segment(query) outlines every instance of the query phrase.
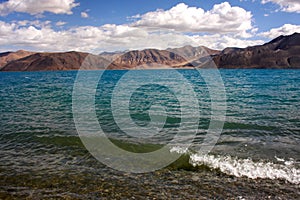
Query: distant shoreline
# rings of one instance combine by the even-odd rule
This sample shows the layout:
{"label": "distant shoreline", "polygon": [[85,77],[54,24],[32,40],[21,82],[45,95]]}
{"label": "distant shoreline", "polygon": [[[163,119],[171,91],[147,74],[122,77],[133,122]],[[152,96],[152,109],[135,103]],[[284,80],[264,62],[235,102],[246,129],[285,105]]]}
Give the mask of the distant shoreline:
{"label": "distant shoreline", "polygon": [[121,52],[109,53],[104,53],[97,55],[75,51],[55,53],[48,53],[30,52],[22,50],[15,52],[6,52],[0,54],[0,71],[54,71],[77,70],[81,69],[90,70],[108,69],[113,70],[141,70],[164,69],[201,69],[206,68],[229,69],[300,69],[300,33],[295,33],[288,36],[280,36],[267,43],[262,45],[252,46],[245,48],[226,48],[222,51],[215,50],[202,46],[197,47],[185,46],[180,48],[168,49],[164,50],[152,49],[137,50],[120,53]]}
{"label": "distant shoreline", "polygon": [[32,72],[37,73],[59,72],[76,72],[81,71],[85,72],[100,71],[153,71],[157,70],[161,71],[168,70],[219,70],[223,71],[240,70],[246,70],[244,71],[251,70],[259,70],[257,71],[268,70],[272,71],[275,70],[285,70],[283,71],[290,70],[300,70],[299,68],[285,68],[281,69],[275,68],[220,68],[211,68],[207,69],[197,68],[166,68],[164,69],[108,69],[90,70],[50,70],[44,71],[46,70],[34,71],[0,71],[0,75],[2,73],[30,73]]}

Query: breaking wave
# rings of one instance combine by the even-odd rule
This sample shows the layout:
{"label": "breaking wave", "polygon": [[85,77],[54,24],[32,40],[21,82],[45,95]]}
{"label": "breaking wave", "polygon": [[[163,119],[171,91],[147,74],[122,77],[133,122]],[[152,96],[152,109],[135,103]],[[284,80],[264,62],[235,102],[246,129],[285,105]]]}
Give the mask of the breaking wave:
{"label": "breaking wave", "polygon": [[282,179],[294,184],[300,184],[300,169],[296,168],[295,163],[292,159],[288,161],[281,159],[276,159],[282,163],[278,163],[259,161],[254,161],[250,158],[246,159],[242,159],[230,156],[207,155],[191,154],[189,162],[194,166],[205,165],[213,169],[218,169],[222,172],[229,175],[233,175],[237,177],[242,177],[244,176],[253,179],[259,178],[276,179]]}

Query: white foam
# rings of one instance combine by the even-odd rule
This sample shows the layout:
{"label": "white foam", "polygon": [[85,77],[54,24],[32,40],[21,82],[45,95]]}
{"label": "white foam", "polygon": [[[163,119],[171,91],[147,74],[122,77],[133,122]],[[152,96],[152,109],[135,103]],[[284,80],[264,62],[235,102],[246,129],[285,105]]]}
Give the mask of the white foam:
{"label": "white foam", "polygon": [[282,159],[284,158],[280,158],[276,156],[275,155],[275,159],[279,162],[281,162],[288,166],[293,165],[296,163],[293,158],[291,158],[288,160]]}
{"label": "white foam", "polygon": [[183,147],[175,146],[171,148],[170,151],[171,153],[175,153],[173,152],[180,154],[184,154],[188,152],[188,148],[187,147]]}
{"label": "white foam", "polygon": [[286,165],[288,164],[277,164],[270,162],[265,162],[261,161],[259,162],[255,162],[251,159],[240,159],[229,156],[222,156],[206,155],[192,154],[190,162],[194,166],[203,164],[215,169],[219,169],[224,173],[238,177],[246,176],[252,179],[260,178],[279,179],[283,179],[291,183],[296,184],[300,184],[300,169],[295,168],[292,164]]}

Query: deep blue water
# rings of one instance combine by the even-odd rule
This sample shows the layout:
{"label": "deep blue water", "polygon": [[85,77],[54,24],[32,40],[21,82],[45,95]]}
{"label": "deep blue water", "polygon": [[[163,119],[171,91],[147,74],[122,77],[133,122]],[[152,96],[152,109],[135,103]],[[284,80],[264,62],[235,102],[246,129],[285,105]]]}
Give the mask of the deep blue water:
{"label": "deep blue water", "polygon": [[[290,183],[299,184],[300,180],[300,87],[300,70],[221,70],[220,73],[224,83],[226,94],[226,118],[220,138],[209,156],[205,157],[197,157],[196,152],[192,157],[193,164],[205,164],[212,168],[217,168],[226,173],[237,176],[246,176],[252,178],[275,178],[284,179]],[[72,94],[77,71],[58,71],[56,72],[11,72],[0,73],[0,156],[0,167],[2,176],[12,177],[17,174],[41,171],[47,169],[49,174],[64,170],[66,163],[77,166],[84,165],[79,158],[84,148],[81,144],[75,127],[72,110]],[[182,99],[190,99],[189,93],[185,93],[187,86],[172,75],[172,70],[157,70],[133,71],[134,79],[120,80],[127,71],[105,71],[97,87],[95,98],[95,107],[99,123],[106,134],[111,138],[133,142],[157,144],[165,144],[173,138],[182,120],[192,120],[196,117],[189,113],[184,113],[180,108],[180,100],[168,86],[173,85],[177,87],[178,91],[182,91]],[[190,150],[196,150],[200,146],[209,124],[211,115],[211,101],[207,85],[199,73],[195,70],[179,70],[178,72],[187,80],[197,97],[200,117],[196,135]],[[141,137],[136,133],[129,136],[125,133],[130,131],[130,124],[126,125],[127,121],[116,123],[111,106],[112,98],[117,99],[113,107],[121,120],[126,117],[122,106],[127,106],[125,98],[129,90],[122,88],[117,93],[119,100],[112,93],[121,81],[129,87],[133,85],[130,81],[141,84],[130,96],[128,112],[133,121],[135,126],[146,127],[152,120],[149,109],[153,107],[152,112],[162,129],[150,137]],[[86,71],[86,82],[96,73],[92,71]],[[159,117],[167,114],[166,122],[162,122]],[[189,127],[188,122],[186,132],[192,131]],[[196,128],[191,125],[191,129]],[[154,82],[150,80],[159,80]]]}

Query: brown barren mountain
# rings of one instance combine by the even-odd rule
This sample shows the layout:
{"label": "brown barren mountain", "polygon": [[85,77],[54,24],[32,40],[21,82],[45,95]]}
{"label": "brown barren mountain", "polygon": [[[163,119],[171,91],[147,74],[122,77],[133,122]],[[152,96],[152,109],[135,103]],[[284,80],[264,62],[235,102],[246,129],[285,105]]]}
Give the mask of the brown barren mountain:
{"label": "brown barren mountain", "polygon": [[[202,46],[198,47],[193,47],[189,45],[180,48],[176,48],[172,49],[171,48],[164,50],[150,49],[130,51],[123,53],[118,52],[116,53],[108,53],[106,52],[99,55],[102,56],[109,60],[113,61],[114,66],[118,69],[146,69],[169,68],[188,68],[193,67],[191,64],[192,61],[197,60],[203,57],[214,55],[220,53],[220,51],[210,49]],[[110,67],[111,70],[114,67]]]}
{"label": "brown barren mountain", "polygon": [[134,68],[164,68],[180,64],[186,62],[186,60],[181,56],[170,51],[165,50],[149,49],[145,49],[147,50],[135,51],[130,51],[118,57],[113,61],[114,65],[118,67],[131,69]]}
{"label": "brown barren mountain", "polygon": [[14,52],[8,52],[0,53],[0,68],[4,66],[10,62],[16,60],[26,57],[35,53],[36,52],[32,52],[21,50]]}
{"label": "brown barren mountain", "polygon": [[[20,51],[13,53],[9,52],[0,54],[0,61],[5,64],[0,71],[35,71],[58,70],[77,70],[81,68],[86,70],[105,69],[145,69],[168,68],[189,68],[193,67],[202,68],[209,68],[213,67],[224,68],[266,68],[295,69],[300,68],[300,33],[294,33],[293,35],[285,36],[281,36],[263,45],[254,46],[245,48],[227,48],[222,51],[213,50],[203,46],[197,47],[187,46],[180,48],[170,49],[164,50],[150,49],[130,51],[122,53],[121,52],[111,53],[103,53],[98,56],[86,53],[77,52],[51,53],[36,53],[28,52]],[[12,55],[19,55],[19,57]]]}
{"label": "brown barren mountain", "polygon": [[[98,56],[86,53],[71,51],[72,52],[52,53],[36,53],[26,57],[16,60],[10,62],[3,67],[0,71],[47,71],[68,70],[92,70],[105,69],[111,63],[100,56]],[[110,65],[113,66],[113,64]]]}
{"label": "brown barren mountain", "polygon": [[300,33],[295,33],[288,36],[281,36],[263,45],[256,46],[244,48],[227,48],[223,50],[220,54],[213,56],[214,61],[219,68],[268,68],[289,69],[291,68],[296,69],[300,68]]}
{"label": "brown barren mountain", "polygon": [[16,60],[10,62],[4,66],[1,70],[4,71],[37,71],[58,70],[74,70],[79,69],[81,64],[84,60],[85,58],[88,54],[87,53],[73,52],[67,52],[63,53],[36,53],[26,57]]}
{"label": "brown barren mountain", "polygon": [[86,53],[77,52],[49,53],[36,53],[23,58],[11,61],[1,68],[1,71],[39,71],[62,70],[77,70],[81,68],[86,70],[105,69],[153,69],[160,68],[183,67],[192,67],[187,63],[197,58],[209,55],[209,53],[214,53],[219,51],[212,50],[202,47],[196,47],[186,46],[181,48],[164,50],[149,49],[138,51],[131,51],[123,53],[110,53],[100,54],[99,56]]}

